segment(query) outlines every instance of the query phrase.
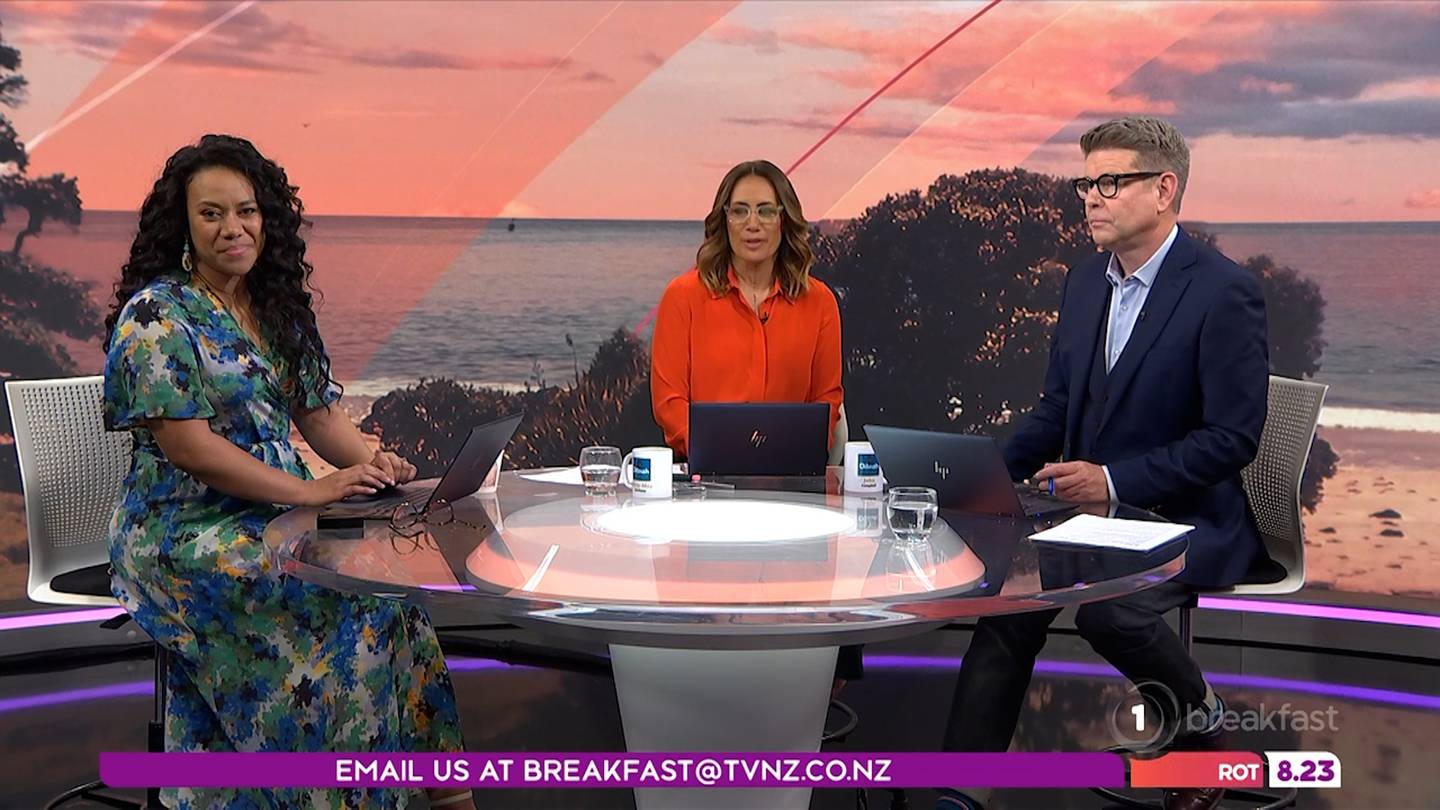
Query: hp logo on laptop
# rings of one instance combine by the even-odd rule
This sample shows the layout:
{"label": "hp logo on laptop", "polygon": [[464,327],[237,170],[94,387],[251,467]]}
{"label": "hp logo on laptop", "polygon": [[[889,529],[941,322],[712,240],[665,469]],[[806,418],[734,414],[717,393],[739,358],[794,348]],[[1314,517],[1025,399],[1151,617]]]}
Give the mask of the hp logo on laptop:
{"label": "hp logo on laptop", "polygon": [[749,440],[752,445],[753,446],[758,449],[766,440],[768,437],[757,430],[752,433],[752,435]]}
{"label": "hp logo on laptop", "polygon": [[938,460],[934,462],[934,472],[940,476],[943,480],[947,479],[950,471],[948,467],[941,465]]}

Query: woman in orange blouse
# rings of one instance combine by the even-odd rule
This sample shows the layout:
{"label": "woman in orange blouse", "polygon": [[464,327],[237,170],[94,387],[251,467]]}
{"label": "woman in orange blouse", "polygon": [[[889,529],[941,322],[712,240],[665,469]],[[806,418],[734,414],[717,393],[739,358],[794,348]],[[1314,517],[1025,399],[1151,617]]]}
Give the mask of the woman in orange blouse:
{"label": "woman in orange blouse", "polygon": [[776,165],[762,160],[740,163],[726,174],[704,223],[705,238],[697,253],[696,267],[674,279],[665,290],[657,312],[652,348],[652,406],[667,443],[680,454],[688,453],[690,402],[828,402],[833,432],[842,400],[840,319],[836,297],[826,285],[808,275],[814,258],[808,243],[808,226],[791,182]]}

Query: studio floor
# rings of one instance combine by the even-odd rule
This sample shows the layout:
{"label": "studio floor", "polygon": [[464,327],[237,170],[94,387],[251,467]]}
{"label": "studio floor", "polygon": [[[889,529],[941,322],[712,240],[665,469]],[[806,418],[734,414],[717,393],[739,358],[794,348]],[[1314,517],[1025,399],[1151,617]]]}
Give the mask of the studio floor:
{"label": "studio floor", "polygon": [[[1318,729],[1293,727],[1233,732],[1226,747],[1239,750],[1327,750],[1339,755],[1343,766],[1343,789],[1302,792],[1298,808],[1440,808],[1440,662],[1417,655],[1374,655],[1201,642],[1195,650],[1210,680],[1234,710],[1328,718]],[[66,788],[95,777],[98,751],[143,749],[152,696],[152,663],[139,646],[100,655],[88,653],[52,661],[33,656],[0,672],[0,807],[37,808]],[[462,712],[468,751],[613,751],[625,748],[617,703],[604,659],[594,655],[543,656],[535,638],[516,631],[443,633]],[[880,751],[932,751],[938,748],[968,630],[952,628],[903,641],[866,647],[866,677],[848,684],[840,697],[859,714],[859,725],[843,742],[827,745],[827,750]],[[1015,743],[1016,751],[1096,751],[1111,744],[1105,713],[1122,697],[1125,682],[1070,633],[1053,633],[1038,669]],[[633,796],[622,789],[477,792],[480,808],[632,808]],[[997,791],[993,808],[1102,808],[1108,803],[1086,791]],[[931,808],[936,800],[933,791],[911,789],[900,805],[887,790],[870,790],[868,807]],[[811,808],[847,810],[858,806],[854,790],[816,790]]]}

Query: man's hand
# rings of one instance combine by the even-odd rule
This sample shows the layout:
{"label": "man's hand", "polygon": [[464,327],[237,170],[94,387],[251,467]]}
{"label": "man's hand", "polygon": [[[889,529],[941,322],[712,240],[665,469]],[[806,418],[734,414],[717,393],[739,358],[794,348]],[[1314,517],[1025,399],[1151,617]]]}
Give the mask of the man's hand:
{"label": "man's hand", "polygon": [[1045,465],[1033,478],[1034,483],[1042,487],[1053,481],[1055,495],[1065,500],[1078,503],[1093,503],[1108,502],[1110,498],[1106,476],[1101,466],[1085,461],[1072,461]]}

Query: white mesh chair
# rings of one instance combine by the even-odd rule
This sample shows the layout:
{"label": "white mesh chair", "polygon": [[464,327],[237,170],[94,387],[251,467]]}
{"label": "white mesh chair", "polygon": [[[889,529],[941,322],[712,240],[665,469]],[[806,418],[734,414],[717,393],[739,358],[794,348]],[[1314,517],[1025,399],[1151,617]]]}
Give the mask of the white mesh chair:
{"label": "white mesh chair", "polygon": [[[1328,385],[1272,375],[1268,381],[1267,414],[1256,457],[1241,473],[1246,498],[1255,519],[1271,563],[1232,587],[1208,592],[1212,594],[1275,595],[1294,593],[1304,586],[1305,578],[1305,552],[1300,489],[1305,467]],[[1193,643],[1190,607],[1183,607],[1180,616],[1180,633],[1188,649]]]}
{"label": "white mesh chair", "polygon": [[[67,605],[117,605],[109,584],[108,528],[130,460],[133,439],[128,432],[107,432],[102,422],[103,377],[93,376],[63,379],[5,382],[12,419],[25,505],[30,562],[27,593],[36,602]],[[92,782],[65,792],[46,805],[47,809],[75,799],[122,808],[146,806],[102,793],[103,783]],[[150,728],[150,751],[163,751],[159,720],[163,717],[166,656],[157,646],[155,719]],[[123,615],[102,624],[112,628],[121,626],[129,617]],[[150,791],[149,805],[158,807],[158,791]]]}
{"label": "white mesh chair", "polygon": [[1301,483],[1328,385],[1272,375],[1269,386],[1268,411],[1257,458],[1241,472],[1244,490],[1269,555],[1285,572],[1283,579],[1268,583],[1241,583],[1232,588],[1233,593],[1255,595],[1293,593],[1303,587],[1305,580],[1305,551],[1300,498]]}
{"label": "white mesh chair", "polygon": [[109,586],[107,532],[121,484],[129,466],[132,439],[128,433],[105,431],[102,418],[102,380],[100,376],[38,381],[10,381],[5,384],[11,412],[25,504],[30,561],[27,591],[30,599],[41,603],[72,605],[116,605]]}

